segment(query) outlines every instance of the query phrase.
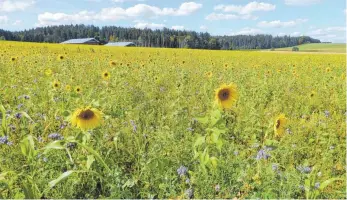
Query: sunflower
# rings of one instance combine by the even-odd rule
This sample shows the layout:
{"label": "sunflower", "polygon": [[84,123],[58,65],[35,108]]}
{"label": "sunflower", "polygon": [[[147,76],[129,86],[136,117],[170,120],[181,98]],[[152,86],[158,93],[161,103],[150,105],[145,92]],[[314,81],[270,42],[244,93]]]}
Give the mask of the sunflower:
{"label": "sunflower", "polygon": [[276,119],[274,124],[274,128],[275,136],[279,136],[283,135],[284,131],[284,128],[287,123],[287,119],[284,114],[280,114]]}
{"label": "sunflower", "polygon": [[51,76],[52,74],[52,70],[50,69],[49,69],[45,70],[46,77],[47,76]]}
{"label": "sunflower", "polygon": [[71,118],[71,124],[83,130],[88,130],[93,129],[99,126],[101,126],[100,125],[102,121],[102,112],[95,108],[87,107],[86,108],[78,109],[74,112]]}
{"label": "sunflower", "polygon": [[70,92],[71,90],[71,86],[70,85],[66,85],[65,88],[66,91]]}
{"label": "sunflower", "polygon": [[63,60],[65,57],[62,55],[58,55],[58,60]]}
{"label": "sunflower", "polygon": [[81,93],[82,91],[81,87],[80,86],[76,86],[75,89],[76,94],[77,93]]}
{"label": "sunflower", "polygon": [[17,60],[16,57],[11,57],[11,61],[14,62]]}
{"label": "sunflower", "polygon": [[221,87],[216,90],[215,95],[215,99],[219,106],[224,109],[231,109],[232,105],[234,104],[238,97],[238,93],[237,90],[236,85],[235,85],[231,83],[230,85],[223,84]]}
{"label": "sunflower", "polygon": [[110,77],[110,73],[107,71],[106,71],[102,73],[102,77],[104,80],[108,80]]}
{"label": "sunflower", "polygon": [[328,73],[332,70],[330,69],[332,68],[328,67],[324,70]]}
{"label": "sunflower", "polygon": [[310,96],[311,98],[315,96],[316,94],[316,92],[315,91],[311,91]]}
{"label": "sunflower", "polygon": [[52,84],[54,88],[59,88],[61,85],[62,84],[58,81],[54,81]]}
{"label": "sunflower", "polygon": [[210,71],[206,73],[207,78],[211,78],[213,74],[211,71]]}

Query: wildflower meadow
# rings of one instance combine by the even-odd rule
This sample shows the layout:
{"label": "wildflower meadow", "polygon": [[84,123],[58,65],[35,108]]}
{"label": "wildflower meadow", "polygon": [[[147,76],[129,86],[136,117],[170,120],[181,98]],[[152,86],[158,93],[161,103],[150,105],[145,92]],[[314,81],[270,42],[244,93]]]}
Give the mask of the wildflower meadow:
{"label": "wildflower meadow", "polygon": [[223,51],[92,46],[25,43],[1,41],[0,46],[0,198],[28,198],[32,199],[49,198],[150,198],[170,199],[207,198],[228,198],[232,199],[277,198],[346,199],[346,71],[345,54],[282,53],[251,51]]}

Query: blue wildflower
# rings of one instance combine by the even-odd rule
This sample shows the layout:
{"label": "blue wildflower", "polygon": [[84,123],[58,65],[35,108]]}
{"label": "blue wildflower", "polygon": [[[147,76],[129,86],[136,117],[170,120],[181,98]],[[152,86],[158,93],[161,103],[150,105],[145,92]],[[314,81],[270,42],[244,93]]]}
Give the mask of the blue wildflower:
{"label": "blue wildflower", "polygon": [[194,194],[194,192],[193,188],[189,188],[191,189],[187,189],[185,192],[186,196],[190,199],[193,198]]}
{"label": "blue wildflower", "polygon": [[239,153],[238,151],[234,151],[234,155],[236,156],[240,154]]}
{"label": "blue wildflower", "polygon": [[67,122],[62,122],[60,126],[60,129],[63,129],[68,125]]}
{"label": "blue wildflower", "polygon": [[310,173],[312,170],[310,167],[306,166],[298,166],[296,169],[300,171],[301,173],[305,173],[306,174]]}
{"label": "blue wildflower", "polygon": [[316,188],[314,189],[319,189],[320,185],[320,183],[318,182],[316,182],[314,187]]}
{"label": "blue wildflower", "polygon": [[260,149],[257,154],[256,159],[256,160],[265,159],[265,160],[269,158],[271,156],[268,152],[269,150],[273,150],[272,149],[266,148],[262,149]]}
{"label": "blue wildflower", "polygon": [[299,185],[299,189],[303,190],[304,192],[305,188],[303,185],[302,185]]}
{"label": "blue wildflower", "polygon": [[15,116],[18,120],[19,119],[22,117],[22,114],[20,113],[16,113]]}
{"label": "blue wildflower", "polygon": [[177,170],[178,175],[182,177],[182,176],[187,175],[185,174],[189,171],[188,170],[185,166],[181,165]]}
{"label": "blue wildflower", "polygon": [[190,183],[190,179],[188,177],[185,181],[186,184],[189,184]]}
{"label": "blue wildflower", "polygon": [[8,136],[2,136],[4,137],[0,137],[0,144],[7,144],[8,142]]}
{"label": "blue wildflower", "polygon": [[61,134],[57,133],[52,133],[48,135],[48,138],[55,140],[63,140],[64,138]]}
{"label": "blue wildflower", "polygon": [[329,118],[328,117],[330,116],[330,112],[327,110],[324,111],[325,117]]}

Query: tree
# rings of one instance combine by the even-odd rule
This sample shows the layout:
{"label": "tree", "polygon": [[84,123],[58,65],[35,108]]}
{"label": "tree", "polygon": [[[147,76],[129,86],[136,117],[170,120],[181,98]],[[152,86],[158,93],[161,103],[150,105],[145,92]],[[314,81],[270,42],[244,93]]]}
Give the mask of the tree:
{"label": "tree", "polygon": [[295,47],[292,48],[292,51],[299,51],[299,48],[295,46]]}

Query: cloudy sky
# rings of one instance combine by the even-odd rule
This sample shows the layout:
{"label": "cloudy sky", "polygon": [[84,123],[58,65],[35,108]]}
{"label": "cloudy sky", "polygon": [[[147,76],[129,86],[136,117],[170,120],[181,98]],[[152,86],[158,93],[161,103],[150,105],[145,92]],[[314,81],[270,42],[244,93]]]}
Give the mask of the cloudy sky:
{"label": "cloudy sky", "polygon": [[13,30],[22,30],[42,26],[64,24],[92,24],[97,26],[112,25],[130,27],[159,29],[163,27],[184,30],[206,31],[214,35],[228,35],[268,33],[274,35],[290,35],[295,36],[308,35],[323,41],[345,42],[346,34],[346,8],[345,0],[227,0],[0,0],[0,29]]}

